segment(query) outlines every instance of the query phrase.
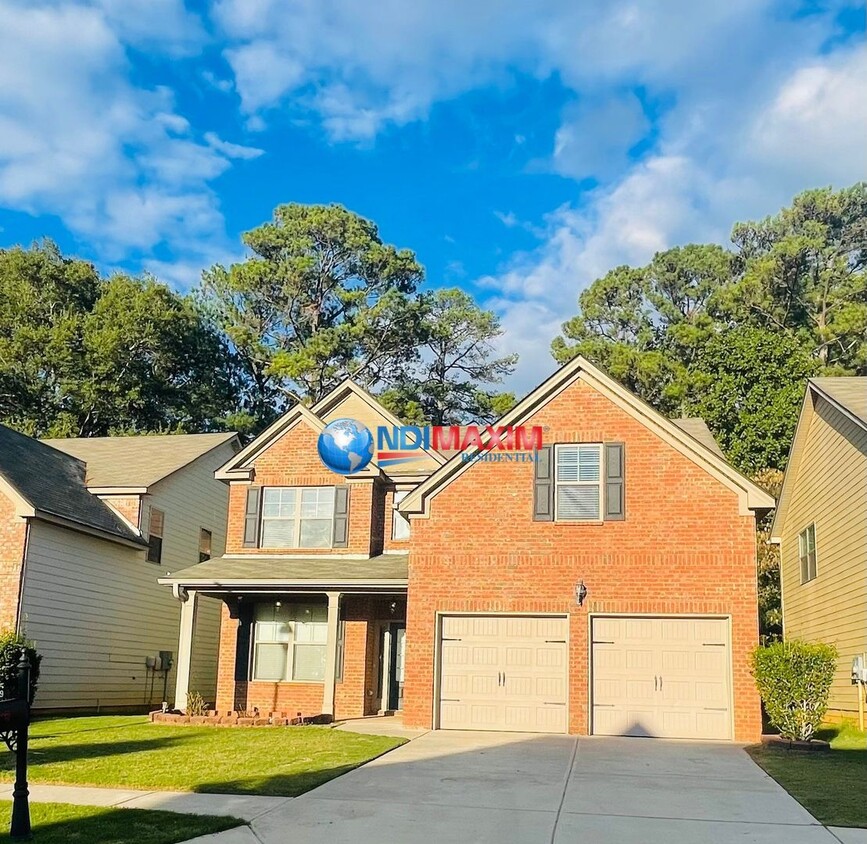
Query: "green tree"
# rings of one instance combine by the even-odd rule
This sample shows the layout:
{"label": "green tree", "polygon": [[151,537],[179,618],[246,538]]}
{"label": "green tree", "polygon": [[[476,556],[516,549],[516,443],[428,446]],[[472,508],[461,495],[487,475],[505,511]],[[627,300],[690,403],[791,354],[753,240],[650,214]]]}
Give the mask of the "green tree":
{"label": "green tree", "polygon": [[690,372],[689,395],[684,408],[687,415],[699,416],[705,420],[731,463],[748,475],[767,468],[784,469],[803,396],[806,379],[817,374],[821,366],[798,337],[751,326],[742,326],[719,331],[704,344]]}
{"label": "green tree", "polygon": [[398,384],[382,393],[379,399],[397,415],[411,422],[439,425],[458,424],[470,421],[494,421],[514,404],[514,394],[490,389],[514,371],[518,355],[496,356],[493,343],[502,333],[498,317],[493,312],[481,309],[468,294],[458,289],[443,289],[422,296],[419,301],[421,318],[418,328],[418,348],[413,363],[404,373]]}
{"label": "green tree", "polygon": [[[770,535],[773,514],[769,513],[757,524],[757,568],[759,623],[761,640],[764,644],[780,639],[782,635],[782,619],[780,569],[780,550],[778,545],[771,542]],[[783,472],[777,469],[765,469],[753,475],[752,480],[771,494],[775,499],[779,498],[783,480]]]}
{"label": "green tree", "polygon": [[198,431],[220,428],[236,402],[231,359],[226,345],[196,309],[192,299],[178,295],[151,278],[138,279],[117,275],[105,280],[87,262],[63,257],[53,242],[45,242],[26,250],[19,247],[0,251],[0,421],[36,436],[93,436],[119,432]]}
{"label": "green tree", "polygon": [[396,382],[412,358],[419,319],[418,304],[413,296],[424,274],[413,253],[383,243],[374,224],[338,205],[314,206],[291,204],[276,207],[273,220],[243,235],[243,243],[253,252],[249,258],[227,268],[217,264],[205,272],[198,295],[204,307],[230,341],[245,376],[244,407],[263,425],[292,400],[316,401],[349,375],[368,387]]}

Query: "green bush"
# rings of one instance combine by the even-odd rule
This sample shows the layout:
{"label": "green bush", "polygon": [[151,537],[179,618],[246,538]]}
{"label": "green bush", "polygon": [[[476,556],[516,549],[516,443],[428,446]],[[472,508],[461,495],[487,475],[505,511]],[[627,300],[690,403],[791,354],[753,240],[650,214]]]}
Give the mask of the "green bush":
{"label": "green bush", "polygon": [[822,721],[827,708],[830,687],[835,672],[838,653],[834,646],[821,643],[809,643],[793,640],[756,648],[752,655],[753,675],[771,723],[779,729],[782,736],[794,740],[810,740]]}
{"label": "green bush", "polygon": [[23,636],[10,629],[0,631],[0,699],[18,697],[18,666],[21,659],[22,651],[26,651],[30,664],[30,703],[32,704],[36,694],[42,657],[36,650],[33,643]]}

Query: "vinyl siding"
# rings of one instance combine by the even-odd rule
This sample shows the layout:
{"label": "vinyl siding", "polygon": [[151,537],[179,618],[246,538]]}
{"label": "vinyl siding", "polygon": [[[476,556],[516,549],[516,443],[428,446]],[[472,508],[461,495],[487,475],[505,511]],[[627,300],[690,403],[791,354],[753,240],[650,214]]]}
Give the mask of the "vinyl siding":
{"label": "vinyl siding", "polygon": [[[152,505],[166,512],[161,565],[146,562],[143,552],[35,520],[31,522],[22,601],[22,620],[28,636],[35,640],[44,657],[36,708],[157,707],[163,699],[173,702],[175,670],[170,671],[164,697],[163,675],[146,670],[145,659],[168,649],[177,661],[180,606],[169,588],[158,584],[156,578],[198,562],[199,531],[202,526],[212,531],[213,555],[220,555],[224,548],[228,491],[226,485],[214,479],[213,472],[232,455],[230,443],[203,456],[151,488],[143,503],[143,522],[146,526],[148,509]],[[211,701],[215,695],[219,616],[219,602],[202,600],[198,618],[198,627],[194,645],[191,686]]]}
{"label": "vinyl siding", "polygon": [[[231,443],[225,443],[152,487],[145,499],[144,512],[152,505],[166,513],[161,565],[146,563],[158,577],[199,563],[199,539],[201,527],[212,531],[212,557],[220,556],[225,552],[228,499],[228,485],[214,478],[214,471],[230,459],[235,451]],[[210,703],[215,700],[220,617],[220,601],[200,597],[196,617],[190,684],[190,691],[197,691]],[[173,599],[169,587],[160,587],[174,606],[176,630],[179,624],[179,603]],[[170,648],[177,658],[178,641],[177,632]]]}
{"label": "vinyl siding", "polygon": [[[837,411],[832,405],[817,395],[806,432],[802,430],[803,448],[781,537],[781,546],[784,634],[786,638],[828,642],[837,646],[840,658],[830,700],[830,709],[848,711],[857,710],[857,697],[849,678],[852,658],[867,650],[867,432]],[[817,578],[801,585],[798,546],[798,534],[813,522],[816,526]]]}

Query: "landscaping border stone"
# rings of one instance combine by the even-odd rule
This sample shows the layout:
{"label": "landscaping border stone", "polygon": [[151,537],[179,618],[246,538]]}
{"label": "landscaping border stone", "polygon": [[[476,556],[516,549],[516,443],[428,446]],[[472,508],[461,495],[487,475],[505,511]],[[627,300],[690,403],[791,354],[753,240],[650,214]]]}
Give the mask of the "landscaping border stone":
{"label": "landscaping border stone", "polygon": [[304,717],[300,712],[293,716],[286,711],[275,711],[265,714],[255,708],[250,711],[226,711],[208,710],[205,715],[191,716],[176,710],[165,711],[157,710],[149,713],[149,720],[153,723],[176,725],[181,726],[244,727],[325,725],[333,722],[333,716],[318,714]]}

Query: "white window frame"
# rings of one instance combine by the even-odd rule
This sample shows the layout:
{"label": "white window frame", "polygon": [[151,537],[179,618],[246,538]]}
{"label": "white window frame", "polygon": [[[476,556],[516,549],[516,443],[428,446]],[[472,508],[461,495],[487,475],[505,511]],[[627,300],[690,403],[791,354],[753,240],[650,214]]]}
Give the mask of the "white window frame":
{"label": "white window frame", "polygon": [[[253,626],[253,643],[250,676],[252,681],[279,683],[323,683],[325,678],[315,679],[295,678],[295,666],[296,648],[307,647],[325,648],[327,654],[327,609],[324,605],[292,601],[294,602],[281,602],[281,605],[299,610],[308,607],[325,611],[326,619],[309,623],[322,627],[326,633],[326,642],[316,642],[296,641],[296,625],[300,623],[297,619],[285,622],[261,620],[257,617],[260,607],[273,608],[274,604],[258,604],[254,613]],[[256,675],[259,648],[263,645],[282,645],[285,649],[285,657],[281,678],[261,678]],[[261,639],[260,626],[284,624],[289,628],[285,639]]]}
{"label": "white window frame", "polygon": [[[263,488],[260,521],[260,548],[291,548],[295,549],[310,548],[332,548],[334,540],[334,528],[336,497],[336,488],[332,486],[281,487],[272,486]],[[331,495],[330,533],[327,545],[317,545],[313,546],[301,544],[301,535],[302,521],[324,521],[326,518],[302,517],[302,504],[304,493],[311,490],[322,491],[329,491]],[[293,489],[295,496],[295,502],[294,513],[290,516],[266,516],[266,506],[269,491],[283,491]],[[287,545],[282,544],[276,545],[267,543],[265,535],[266,525],[269,521],[294,522],[292,533],[292,543]]]}
{"label": "white window frame", "polygon": [[[816,526],[814,521],[798,533],[798,550],[800,583],[803,585],[816,579],[818,574],[818,562],[816,532]],[[810,556],[812,553],[812,576],[810,572]],[[809,547],[809,539],[812,534],[812,551]]]}
{"label": "white window frame", "polygon": [[[410,539],[410,521],[397,511],[397,505],[409,494],[410,490],[396,490],[394,494],[392,516],[392,529],[391,538],[395,541],[406,541]],[[401,528],[400,532],[397,528]]]}
{"label": "white window frame", "polygon": [[[603,443],[581,443],[571,443],[555,444],[554,451],[553,481],[554,487],[554,521],[566,523],[588,523],[595,524],[603,521],[604,493],[604,475],[605,471]],[[560,481],[559,476],[560,453],[567,450],[575,450],[594,447],[598,452],[599,458],[599,478],[595,481]],[[598,516],[594,518],[581,519],[561,517],[559,510],[559,488],[567,486],[584,486],[597,487],[598,495]]]}

